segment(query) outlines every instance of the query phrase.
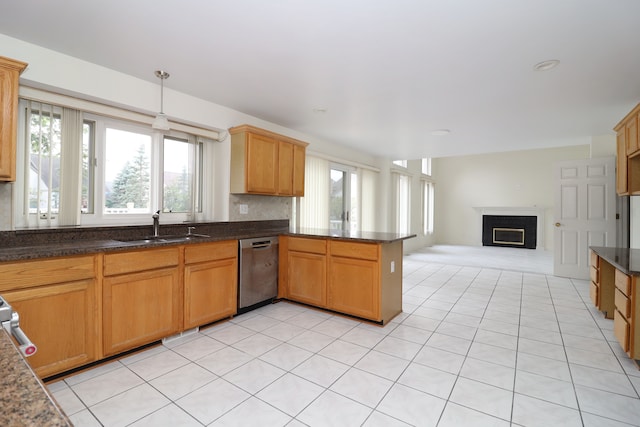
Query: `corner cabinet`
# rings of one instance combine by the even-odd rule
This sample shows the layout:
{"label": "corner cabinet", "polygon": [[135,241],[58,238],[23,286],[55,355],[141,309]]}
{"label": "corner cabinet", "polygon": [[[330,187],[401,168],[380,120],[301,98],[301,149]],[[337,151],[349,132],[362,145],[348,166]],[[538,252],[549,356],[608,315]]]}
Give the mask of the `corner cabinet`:
{"label": "corner cabinet", "polygon": [[236,240],[211,243],[196,244],[185,246],[184,261],[184,329],[189,329],[235,315],[237,311],[238,244]]}
{"label": "corner cabinet", "polygon": [[268,131],[247,125],[243,125],[229,129],[231,137],[231,166],[230,187],[231,193],[240,194],[254,194],[280,196],[304,196],[304,184],[305,156],[307,143]]}
{"label": "corner cabinet", "polygon": [[0,56],[0,181],[15,181],[16,177],[16,146],[19,76],[22,71],[27,67],[26,63]]}
{"label": "corner cabinet", "polygon": [[101,334],[98,312],[98,298],[97,257],[92,255],[31,261],[0,263],[0,292],[19,314],[21,327],[29,338],[37,346],[37,352],[26,359],[37,375],[42,378],[84,365],[99,359],[101,352]]}

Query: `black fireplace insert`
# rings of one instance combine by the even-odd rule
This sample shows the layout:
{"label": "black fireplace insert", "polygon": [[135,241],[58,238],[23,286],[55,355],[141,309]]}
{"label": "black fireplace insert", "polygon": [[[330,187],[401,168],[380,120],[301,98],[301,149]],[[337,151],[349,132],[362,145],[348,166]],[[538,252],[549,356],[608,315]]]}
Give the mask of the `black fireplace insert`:
{"label": "black fireplace insert", "polygon": [[497,215],[483,215],[483,223],[482,240],[483,246],[497,246],[535,249],[537,245],[537,216],[519,216]]}

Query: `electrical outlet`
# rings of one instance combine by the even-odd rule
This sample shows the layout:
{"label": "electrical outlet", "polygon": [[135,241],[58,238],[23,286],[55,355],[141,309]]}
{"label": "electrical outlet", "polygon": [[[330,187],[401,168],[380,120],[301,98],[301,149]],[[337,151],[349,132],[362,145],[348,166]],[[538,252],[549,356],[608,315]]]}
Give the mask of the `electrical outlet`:
{"label": "electrical outlet", "polygon": [[240,214],[244,214],[242,215],[248,214],[249,210],[248,205],[246,204],[240,204],[239,206],[239,210]]}

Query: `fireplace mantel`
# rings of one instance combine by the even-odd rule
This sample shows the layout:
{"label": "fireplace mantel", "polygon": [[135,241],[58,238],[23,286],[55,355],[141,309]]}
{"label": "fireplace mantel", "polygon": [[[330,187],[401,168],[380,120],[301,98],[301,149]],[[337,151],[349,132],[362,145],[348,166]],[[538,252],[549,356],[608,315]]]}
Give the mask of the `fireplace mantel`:
{"label": "fireplace mantel", "polygon": [[537,216],[537,233],[536,237],[537,243],[537,249],[544,249],[545,212],[546,208],[544,207],[532,206],[514,206],[510,207],[498,206],[481,206],[472,208],[479,213],[478,228],[478,235],[477,240],[481,246],[482,244],[482,215],[496,215],[519,216]]}

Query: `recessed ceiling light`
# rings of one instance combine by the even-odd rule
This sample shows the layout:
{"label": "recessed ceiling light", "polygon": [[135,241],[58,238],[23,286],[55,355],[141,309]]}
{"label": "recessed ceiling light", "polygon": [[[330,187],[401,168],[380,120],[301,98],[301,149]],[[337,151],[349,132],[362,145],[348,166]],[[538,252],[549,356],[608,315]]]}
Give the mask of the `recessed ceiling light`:
{"label": "recessed ceiling light", "polygon": [[451,132],[451,130],[447,129],[437,129],[432,131],[431,130],[431,135],[436,136],[442,136],[449,135]]}
{"label": "recessed ceiling light", "polygon": [[560,61],[555,59],[553,60],[549,60],[543,61],[538,63],[533,67],[535,71],[546,71],[551,69],[554,68],[559,65]]}

